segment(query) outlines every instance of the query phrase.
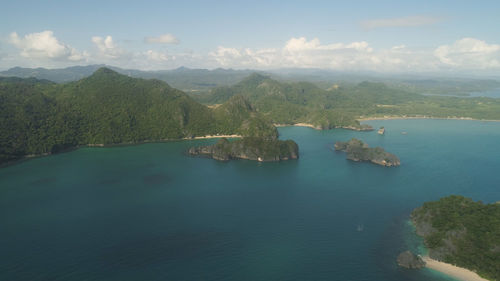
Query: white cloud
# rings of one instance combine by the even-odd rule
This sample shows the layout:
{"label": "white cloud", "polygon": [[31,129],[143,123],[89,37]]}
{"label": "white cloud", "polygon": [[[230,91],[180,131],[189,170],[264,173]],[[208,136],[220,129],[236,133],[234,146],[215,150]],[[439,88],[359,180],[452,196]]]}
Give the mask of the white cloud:
{"label": "white cloud", "polygon": [[80,61],[85,59],[89,54],[85,52],[80,52],[73,48],[59,41],[54,35],[52,31],[47,30],[42,32],[28,34],[21,38],[16,32],[12,32],[9,37],[9,42],[19,49],[21,49],[20,55],[23,57],[33,59],[50,59],[59,60]]}
{"label": "white cloud", "polygon": [[209,53],[209,57],[217,64],[222,67],[245,68],[314,68],[333,69],[343,71],[411,72],[442,71],[440,70],[463,71],[478,69],[487,69],[500,70],[500,45],[488,44],[477,39],[467,38],[462,39],[451,45],[440,46],[436,49],[412,49],[405,45],[398,45],[384,49],[376,49],[364,41],[345,43],[339,43],[323,44],[316,38],[309,40],[301,36],[300,38],[292,38],[285,43],[282,48],[242,49],[220,46],[214,51]]}
{"label": "white cloud", "polygon": [[113,41],[112,37],[108,35],[104,38],[97,36],[91,37],[91,41],[95,44],[99,51],[99,55],[107,59],[117,59],[125,57],[129,55],[126,51],[118,47]]}
{"label": "white cloud", "polygon": [[111,36],[101,37],[97,36],[90,38],[96,47],[91,53],[80,51],[59,41],[50,30],[21,36],[14,32],[8,37],[8,42],[19,49],[19,54],[0,52],[1,66],[58,67],[74,65],[76,61],[84,61],[88,63],[106,63],[126,68],[151,69],[167,69],[182,66],[206,68],[224,67],[258,69],[289,68],[311,68],[332,69],[343,71],[409,72],[472,71],[487,73],[500,73],[500,45],[490,43],[474,38],[464,38],[448,44],[424,49],[418,49],[402,44],[380,49],[374,47],[365,41],[322,43],[318,38],[292,37],[280,47],[270,48],[236,48],[229,46],[220,46],[210,53],[197,53],[190,50],[179,51],[147,49],[139,50],[126,50],[117,45]]}
{"label": "white cloud", "polygon": [[145,40],[146,43],[152,43],[171,44],[178,44],[179,42],[179,41],[174,35],[170,34],[165,34],[155,37],[146,37]]}
{"label": "white cloud", "polygon": [[379,19],[369,20],[361,22],[361,26],[365,29],[369,30],[378,28],[391,27],[414,27],[418,26],[431,25],[441,21],[441,18],[436,17],[424,16],[407,16],[409,17],[395,18]]}
{"label": "white cloud", "polygon": [[472,69],[479,69],[500,68],[500,45],[493,44],[489,44],[484,41],[473,38],[463,38],[450,45],[442,45],[435,49],[434,54],[443,64],[454,67]]}
{"label": "white cloud", "polygon": [[266,68],[287,67],[314,68],[321,68],[350,69],[366,67],[375,64],[379,64],[383,62],[373,53],[373,49],[367,42],[337,43],[324,45],[316,38],[309,41],[303,37],[298,38],[292,38],[286,42],[282,49],[270,48],[253,50],[248,48],[244,49],[229,48],[220,46],[216,51],[209,54],[216,62],[225,67],[262,67]]}
{"label": "white cloud", "polygon": [[165,53],[160,52],[152,50],[149,50],[144,53],[144,54],[148,60],[154,61],[157,62],[165,62],[170,60],[174,58],[170,57]]}

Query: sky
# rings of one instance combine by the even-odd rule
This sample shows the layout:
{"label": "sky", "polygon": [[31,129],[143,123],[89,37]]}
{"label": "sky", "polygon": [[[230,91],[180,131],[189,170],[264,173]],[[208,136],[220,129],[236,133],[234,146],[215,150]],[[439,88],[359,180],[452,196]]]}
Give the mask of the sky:
{"label": "sky", "polygon": [[275,69],[286,68],[314,68],[353,72],[366,71],[393,73],[458,73],[500,75],[500,1],[400,1],[355,1],[200,1],[134,1],[94,0],[12,1],[2,0],[0,15],[0,70],[16,66],[55,68],[77,65],[105,64],[126,68],[148,70],[171,69],[183,66],[193,68]]}

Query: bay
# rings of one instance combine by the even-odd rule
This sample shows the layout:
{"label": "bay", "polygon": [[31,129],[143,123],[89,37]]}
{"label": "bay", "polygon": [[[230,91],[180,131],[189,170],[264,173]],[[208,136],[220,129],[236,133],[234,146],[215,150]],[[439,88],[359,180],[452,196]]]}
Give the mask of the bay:
{"label": "bay", "polygon": [[[262,163],[247,161],[218,162],[210,159],[187,157],[184,153],[189,146],[212,143],[216,140],[171,142],[107,148],[86,148],[67,153],[34,159],[0,169],[0,280],[430,280],[435,281],[452,279],[429,270],[411,271],[398,268],[395,262],[398,253],[407,249],[420,250],[421,242],[408,223],[409,212],[424,202],[453,194],[463,195],[489,203],[500,200],[500,150],[497,145],[500,134],[500,123],[462,120],[427,120],[380,120],[366,122],[376,128],[384,125],[387,134],[381,136],[374,132],[358,132],[339,129],[322,131],[301,127],[284,127],[279,129],[281,139],[294,139],[300,146],[300,160],[275,163]],[[381,146],[400,157],[401,167],[391,168],[347,161],[343,153],[333,151],[333,143],[359,137],[371,146]]]}

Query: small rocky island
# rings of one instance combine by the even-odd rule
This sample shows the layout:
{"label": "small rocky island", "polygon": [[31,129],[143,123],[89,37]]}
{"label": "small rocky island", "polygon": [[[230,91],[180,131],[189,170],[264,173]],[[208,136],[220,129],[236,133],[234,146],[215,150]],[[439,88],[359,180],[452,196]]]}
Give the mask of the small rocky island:
{"label": "small rocky island", "polygon": [[282,141],[283,140],[248,137],[242,139],[231,141],[225,138],[220,139],[215,145],[192,147],[188,150],[189,155],[210,157],[211,158],[222,161],[227,161],[233,159],[242,159],[253,160],[261,162],[280,161],[284,160],[297,159],[299,156],[298,146],[294,141],[290,140]]}
{"label": "small rocky island", "polygon": [[334,147],[336,151],[343,151],[347,153],[347,159],[354,161],[368,161],[379,165],[386,166],[399,166],[400,162],[399,158],[393,154],[386,152],[383,148],[379,147],[373,148],[369,148],[367,144],[360,140],[354,138],[347,142],[336,142]]}
{"label": "small rocky island", "polygon": [[416,255],[409,251],[405,251],[400,254],[397,258],[397,262],[399,266],[409,269],[419,269],[425,267],[426,264],[420,256]]}

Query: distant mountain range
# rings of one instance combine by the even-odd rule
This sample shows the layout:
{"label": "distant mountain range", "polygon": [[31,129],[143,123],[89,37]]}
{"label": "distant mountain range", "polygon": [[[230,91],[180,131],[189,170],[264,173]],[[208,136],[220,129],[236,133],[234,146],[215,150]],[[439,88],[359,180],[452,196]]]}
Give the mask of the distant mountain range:
{"label": "distant mountain range", "polygon": [[15,67],[5,71],[0,72],[0,76],[11,77],[46,79],[58,83],[63,83],[76,81],[91,75],[97,70],[103,67],[108,68],[117,72],[131,77],[149,79],[158,79],[166,82],[173,87],[188,92],[194,92],[220,86],[235,84],[256,71],[250,70],[216,69],[212,70],[200,69],[191,69],[182,67],[172,70],[145,71],[130,69],[124,69],[116,67],[103,65],[89,65],[87,66],[76,66],[59,69],[33,68],[27,68]]}
{"label": "distant mountain range", "polygon": [[372,72],[362,73],[353,73],[319,69],[278,69],[265,71],[224,69],[220,68],[212,70],[202,69],[193,69],[182,67],[171,70],[146,71],[130,69],[124,69],[116,67],[103,65],[89,65],[87,66],[76,66],[58,69],[34,68],[26,68],[16,67],[0,72],[0,76],[27,78],[31,77],[48,80],[58,83],[64,83],[78,80],[89,76],[101,67],[106,67],[124,75],[138,78],[153,79],[158,79],[166,82],[173,87],[194,95],[200,92],[207,91],[216,87],[234,85],[253,73],[257,73],[269,76],[276,80],[288,82],[306,81],[316,84],[319,88],[327,89],[337,85],[354,85],[364,81],[381,82],[391,87],[411,92],[444,95],[465,95],[471,92],[476,92],[500,88],[500,81],[490,78],[438,77],[440,75],[391,75]]}

